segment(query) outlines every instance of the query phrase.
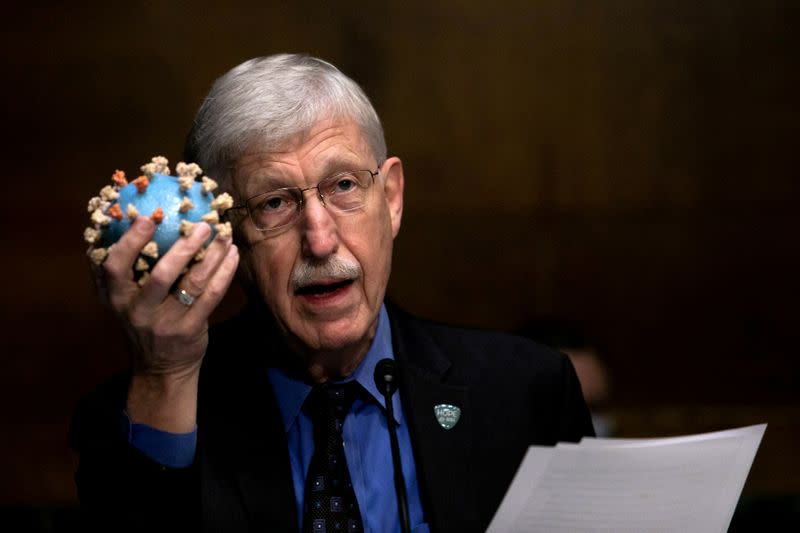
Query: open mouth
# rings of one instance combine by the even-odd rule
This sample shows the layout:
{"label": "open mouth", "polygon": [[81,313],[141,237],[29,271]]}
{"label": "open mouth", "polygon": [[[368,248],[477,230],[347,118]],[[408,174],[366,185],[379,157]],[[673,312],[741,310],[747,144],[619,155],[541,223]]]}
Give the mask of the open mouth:
{"label": "open mouth", "polygon": [[295,294],[301,296],[320,296],[333,293],[352,284],[354,280],[348,279],[330,283],[312,284],[299,288],[295,291]]}

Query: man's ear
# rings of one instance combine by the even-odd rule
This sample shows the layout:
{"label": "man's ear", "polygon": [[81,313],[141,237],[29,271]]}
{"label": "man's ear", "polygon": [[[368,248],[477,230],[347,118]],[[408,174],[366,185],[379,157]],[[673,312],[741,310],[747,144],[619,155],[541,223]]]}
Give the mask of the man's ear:
{"label": "man's ear", "polygon": [[398,234],[400,229],[403,209],[404,176],[402,162],[398,157],[390,157],[385,161],[380,170],[382,176],[384,176],[383,184],[386,201],[388,205],[390,218],[392,227],[392,234],[394,239]]}

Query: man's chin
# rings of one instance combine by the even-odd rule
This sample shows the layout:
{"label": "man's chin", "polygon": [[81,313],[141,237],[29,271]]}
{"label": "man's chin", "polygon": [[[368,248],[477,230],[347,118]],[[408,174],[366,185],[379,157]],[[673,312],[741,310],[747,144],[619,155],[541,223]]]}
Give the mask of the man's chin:
{"label": "man's chin", "polygon": [[366,337],[366,333],[337,322],[327,322],[317,325],[312,329],[304,331],[301,335],[297,336],[298,340],[308,349],[314,351],[343,351],[354,347],[362,343]]}
{"label": "man's chin", "polygon": [[289,336],[296,342],[300,344],[299,349],[310,352],[341,352],[354,351],[353,356],[358,357],[362,355],[361,351],[366,353],[374,333],[374,320],[372,323],[360,313],[356,312],[341,314],[328,314],[320,316],[307,316],[293,324],[287,324]]}

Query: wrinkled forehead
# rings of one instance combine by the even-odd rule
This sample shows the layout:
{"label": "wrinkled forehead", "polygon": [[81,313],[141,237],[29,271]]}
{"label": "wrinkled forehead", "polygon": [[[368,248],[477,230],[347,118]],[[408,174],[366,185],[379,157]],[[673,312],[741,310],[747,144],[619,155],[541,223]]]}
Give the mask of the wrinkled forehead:
{"label": "wrinkled forehead", "polygon": [[249,144],[232,166],[233,185],[236,190],[243,191],[259,185],[294,186],[299,179],[318,180],[336,171],[373,168],[377,163],[372,150],[361,129],[354,121],[345,119],[327,119],[319,121],[306,130],[280,141],[272,139],[255,137]]}

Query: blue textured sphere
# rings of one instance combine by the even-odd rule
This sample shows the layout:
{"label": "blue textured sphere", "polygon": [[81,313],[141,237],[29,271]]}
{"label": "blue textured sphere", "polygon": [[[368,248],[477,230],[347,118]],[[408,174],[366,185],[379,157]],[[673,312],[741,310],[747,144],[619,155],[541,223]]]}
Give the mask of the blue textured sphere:
{"label": "blue textured sphere", "polygon": [[[122,215],[120,221],[114,218],[103,228],[101,241],[102,247],[107,247],[115,243],[130,227],[133,221],[128,215],[128,204],[133,205],[138,212],[138,216],[150,216],[159,207],[163,212],[163,220],[158,224],[153,239],[157,244],[160,258],[180,237],[180,224],[184,220],[194,223],[202,221],[202,216],[212,212],[211,203],[214,199],[214,195],[210,193],[203,193],[199,182],[195,181],[190,189],[181,192],[177,177],[157,173],[152,175],[146,190],[140,193],[134,183],[129,183],[119,190],[119,198],[111,204],[119,204]],[[194,205],[184,213],[180,212],[180,206],[185,196]],[[208,242],[213,238],[215,232],[212,223],[212,234]]]}

